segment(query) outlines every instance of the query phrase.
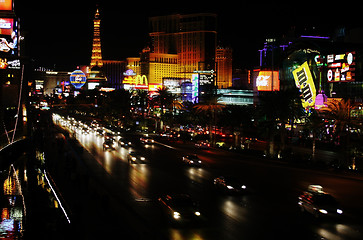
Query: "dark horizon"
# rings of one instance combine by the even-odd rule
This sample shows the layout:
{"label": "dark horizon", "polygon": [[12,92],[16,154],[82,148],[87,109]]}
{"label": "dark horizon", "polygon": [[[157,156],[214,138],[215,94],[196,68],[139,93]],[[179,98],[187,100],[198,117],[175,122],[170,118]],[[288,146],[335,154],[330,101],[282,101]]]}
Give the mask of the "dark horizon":
{"label": "dark horizon", "polygon": [[[277,37],[287,33],[291,28],[295,28],[302,32],[306,31],[321,35],[331,35],[336,27],[345,25],[361,27],[357,19],[359,15],[352,12],[349,16],[343,17],[338,21],[330,18],[336,18],[331,6],[316,6],[316,10],[302,11],[297,11],[295,6],[280,4],[267,4],[250,3],[243,6],[239,4],[226,2],[222,5],[199,5],[187,0],[182,6],[178,5],[170,7],[157,2],[149,3],[150,6],[129,3],[123,7],[115,7],[113,2],[104,1],[98,5],[101,18],[101,36],[103,60],[124,60],[128,57],[137,57],[143,48],[151,45],[148,35],[148,18],[154,16],[177,14],[200,13],[205,12],[218,14],[218,42],[223,46],[233,47],[233,68],[247,68],[258,64],[258,49],[262,48],[266,38]],[[70,70],[80,65],[88,65],[90,61],[93,31],[93,19],[97,4],[93,1],[74,4],[69,1],[59,3],[59,6],[29,3],[23,0],[15,1],[15,12],[21,20],[21,27],[26,39],[27,48],[26,53],[39,65],[51,68],[55,65],[57,70]]]}

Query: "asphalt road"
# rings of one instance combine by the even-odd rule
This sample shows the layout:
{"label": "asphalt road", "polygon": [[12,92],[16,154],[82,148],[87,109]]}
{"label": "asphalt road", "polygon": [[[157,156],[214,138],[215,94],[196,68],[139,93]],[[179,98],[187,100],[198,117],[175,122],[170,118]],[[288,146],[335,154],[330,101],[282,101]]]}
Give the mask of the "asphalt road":
{"label": "asphalt road", "polygon": [[[159,141],[151,145],[140,144],[138,135],[127,136],[135,144],[131,148],[118,146],[113,150],[104,151],[102,147],[103,138],[93,133],[87,134],[76,131],[76,137],[92,157],[90,161],[95,161],[107,173],[108,179],[99,179],[112,187],[113,192],[122,192],[122,196],[117,196],[110,192],[115,201],[108,201],[110,209],[116,208],[114,214],[117,215],[116,205],[120,202],[117,198],[126,196],[128,205],[143,219],[134,227],[144,231],[151,231],[157,239],[291,239],[363,239],[363,201],[362,180],[339,176],[335,174],[296,168],[226,151],[214,149],[203,150],[197,149],[191,144],[184,144],[176,142]],[[299,194],[310,184],[320,184],[324,186],[324,190],[335,196],[344,209],[344,217],[340,219],[317,219],[300,211],[297,202]],[[199,202],[202,215],[202,222],[179,225],[171,224],[162,213],[157,200],[160,196],[169,193],[187,193]],[[247,194],[237,195],[231,195],[219,192],[213,185],[213,179],[221,175],[229,175],[237,177],[246,183],[248,190]],[[182,156],[191,153],[197,154],[203,162],[203,167],[197,168],[187,166],[182,163]],[[147,159],[148,164],[128,164],[128,154],[131,150],[144,154]],[[115,231],[114,234],[122,236],[122,232]]]}

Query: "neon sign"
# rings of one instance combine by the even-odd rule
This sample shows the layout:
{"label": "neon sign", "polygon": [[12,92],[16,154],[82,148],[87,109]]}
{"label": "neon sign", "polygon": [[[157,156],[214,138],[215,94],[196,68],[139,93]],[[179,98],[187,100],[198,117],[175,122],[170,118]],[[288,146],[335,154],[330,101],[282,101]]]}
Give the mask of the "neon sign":
{"label": "neon sign", "polygon": [[134,76],[137,74],[131,69],[127,69],[129,70],[125,70],[127,71],[122,74],[125,76]]}
{"label": "neon sign", "polygon": [[80,70],[76,70],[71,74],[70,79],[70,83],[77,89],[79,89],[86,83],[87,79],[85,74]]}
{"label": "neon sign", "polygon": [[[148,89],[149,87],[149,85],[148,80],[146,75],[137,75],[135,74],[134,76],[134,73],[130,68],[130,71],[128,70],[124,73],[125,77],[123,81],[124,87],[124,88],[126,87],[128,89],[132,88],[132,87],[136,89]],[[136,78],[134,77],[136,75]]]}
{"label": "neon sign", "polygon": [[194,103],[198,103],[199,89],[199,75],[197,74],[192,74],[192,80],[191,78],[192,86],[192,102]]}
{"label": "neon sign", "polygon": [[304,62],[300,67],[296,69],[292,72],[294,77],[297,88],[299,88],[302,94],[302,105],[304,108],[313,107],[315,104],[316,95],[316,91],[313,79],[307,62]]}
{"label": "neon sign", "polygon": [[346,52],[348,53],[340,54],[331,54],[327,56],[327,60],[328,66],[327,75],[326,75],[328,82],[347,82],[354,81],[355,79],[355,52]]}

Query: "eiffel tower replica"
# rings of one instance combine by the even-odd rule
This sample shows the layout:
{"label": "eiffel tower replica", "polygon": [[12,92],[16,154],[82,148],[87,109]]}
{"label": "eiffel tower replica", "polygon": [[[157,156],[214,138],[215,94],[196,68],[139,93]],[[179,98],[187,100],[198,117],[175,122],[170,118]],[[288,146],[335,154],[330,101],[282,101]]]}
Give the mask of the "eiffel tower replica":
{"label": "eiffel tower replica", "polygon": [[100,16],[99,9],[96,10],[94,21],[93,19],[94,25],[94,31],[93,42],[91,59],[90,66],[90,71],[88,72],[87,81],[87,89],[90,90],[96,88],[100,88],[107,85],[107,79],[105,76],[103,72],[103,64],[101,48],[100,26],[100,22],[101,22]]}
{"label": "eiffel tower replica", "polygon": [[93,19],[94,25],[94,33],[93,40],[92,53],[90,67],[91,69],[96,66],[100,68],[103,66],[102,57],[101,47],[100,28],[100,24],[101,20],[100,18],[99,9],[96,10],[94,21]]}

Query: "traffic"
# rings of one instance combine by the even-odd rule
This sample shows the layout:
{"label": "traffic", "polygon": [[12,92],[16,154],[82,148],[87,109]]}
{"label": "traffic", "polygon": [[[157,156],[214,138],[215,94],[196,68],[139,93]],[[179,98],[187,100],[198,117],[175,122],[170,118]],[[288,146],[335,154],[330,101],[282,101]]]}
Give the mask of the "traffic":
{"label": "traffic", "polygon": [[[114,181],[128,191],[135,201],[133,206],[159,234],[170,239],[208,239],[237,239],[242,235],[250,239],[261,239],[269,236],[273,239],[289,236],[295,239],[360,239],[363,235],[359,224],[362,219],[354,211],[354,204],[347,210],[341,206],[339,197],[348,204],[344,195],[339,192],[343,188],[332,189],[330,180],[335,178],[317,175],[317,177],[308,176],[303,170],[291,170],[295,174],[282,172],[287,169],[262,163],[241,160],[233,153],[226,151],[193,144],[172,143],[160,136],[150,133],[130,133],[122,129],[103,127],[95,122],[86,124],[78,120],[53,114],[54,123],[66,130],[82,144],[84,148],[94,155],[95,160],[113,177]],[[333,194],[323,191],[324,183]],[[313,183],[320,178],[323,186]],[[286,181],[285,176],[290,176],[292,183]],[[257,232],[261,227],[266,232]],[[294,229],[300,236],[293,234]],[[335,227],[341,230],[331,230]]]}

